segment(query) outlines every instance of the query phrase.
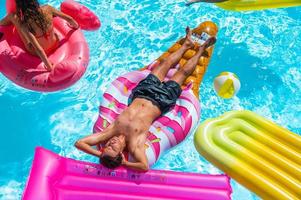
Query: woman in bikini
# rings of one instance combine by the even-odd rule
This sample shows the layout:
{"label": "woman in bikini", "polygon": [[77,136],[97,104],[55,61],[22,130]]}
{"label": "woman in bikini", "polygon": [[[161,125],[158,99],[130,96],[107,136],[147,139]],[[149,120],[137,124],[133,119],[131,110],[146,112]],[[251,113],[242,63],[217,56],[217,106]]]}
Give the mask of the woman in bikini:
{"label": "woman in bikini", "polygon": [[48,60],[47,54],[51,53],[54,50],[59,46],[59,39],[53,28],[53,17],[57,16],[67,21],[72,28],[77,29],[79,26],[77,22],[70,16],[65,14],[54,8],[48,5],[40,6],[37,0],[15,0],[16,6],[16,11],[7,15],[7,16],[0,21],[0,26],[9,25],[13,24],[16,28],[24,44],[26,49],[30,54],[35,55],[40,57],[44,64],[46,70],[51,71],[54,67],[52,63]]}

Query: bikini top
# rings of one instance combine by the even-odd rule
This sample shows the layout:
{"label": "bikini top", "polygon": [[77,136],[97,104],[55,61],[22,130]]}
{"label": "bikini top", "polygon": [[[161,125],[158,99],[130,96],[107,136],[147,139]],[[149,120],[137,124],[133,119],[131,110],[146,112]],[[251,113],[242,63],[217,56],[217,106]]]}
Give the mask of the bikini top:
{"label": "bikini top", "polygon": [[36,38],[39,39],[43,37],[47,40],[48,40],[48,39],[51,35],[52,30],[53,32],[53,25],[47,32],[41,35],[35,35]]}

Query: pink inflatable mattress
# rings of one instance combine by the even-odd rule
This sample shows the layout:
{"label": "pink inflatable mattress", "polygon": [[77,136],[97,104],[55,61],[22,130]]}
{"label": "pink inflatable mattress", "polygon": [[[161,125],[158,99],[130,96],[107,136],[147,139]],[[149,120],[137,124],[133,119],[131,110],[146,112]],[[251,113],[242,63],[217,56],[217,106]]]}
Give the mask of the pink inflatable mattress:
{"label": "pink inflatable mattress", "polygon": [[117,200],[129,199],[134,200],[139,199],[143,200],[166,199],[171,199],[226,200],[230,199],[231,189],[228,176],[222,175],[205,175],[193,173],[176,172],[157,170],[151,170],[145,173],[130,171],[123,168],[116,170],[109,170],[101,165],[84,162],[62,157],[39,146],[36,150],[31,171],[23,196],[23,200],[87,200],[104,199]]}

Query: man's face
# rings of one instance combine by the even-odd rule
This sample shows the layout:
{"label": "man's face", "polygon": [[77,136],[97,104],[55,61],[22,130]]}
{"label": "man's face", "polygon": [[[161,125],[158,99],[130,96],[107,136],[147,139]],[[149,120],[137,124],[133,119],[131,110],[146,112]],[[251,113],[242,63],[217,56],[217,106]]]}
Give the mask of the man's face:
{"label": "man's face", "polygon": [[115,136],[110,139],[105,145],[103,152],[104,155],[107,155],[111,157],[115,157],[120,153],[122,152],[125,145],[125,137],[122,135],[118,136]]}

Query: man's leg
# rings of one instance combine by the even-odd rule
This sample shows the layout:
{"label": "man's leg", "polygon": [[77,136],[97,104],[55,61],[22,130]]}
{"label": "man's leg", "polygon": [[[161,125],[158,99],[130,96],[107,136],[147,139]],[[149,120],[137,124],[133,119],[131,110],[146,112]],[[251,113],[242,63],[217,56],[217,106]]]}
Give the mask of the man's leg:
{"label": "man's leg", "polygon": [[194,46],[194,44],[192,40],[191,39],[191,35],[192,33],[188,26],[186,29],[186,38],[182,46],[176,51],[171,54],[154,69],[153,69],[151,73],[158,77],[160,81],[163,81],[170,68],[179,62],[183,55],[186,51]]}
{"label": "man's leg", "polygon": [[215,37],[211,37],[213,38],[209,38],[201,47],[200,45],[198,52],[190,59],[187,62],[184,66],[177,71],[171,79],[172,80],[176,82],[181,86],[186,79],[186,78],[192,74],[195,69],[200,58],[204,52],[206,48],[207,48],[212,45],[216,42],[216,38]]}

